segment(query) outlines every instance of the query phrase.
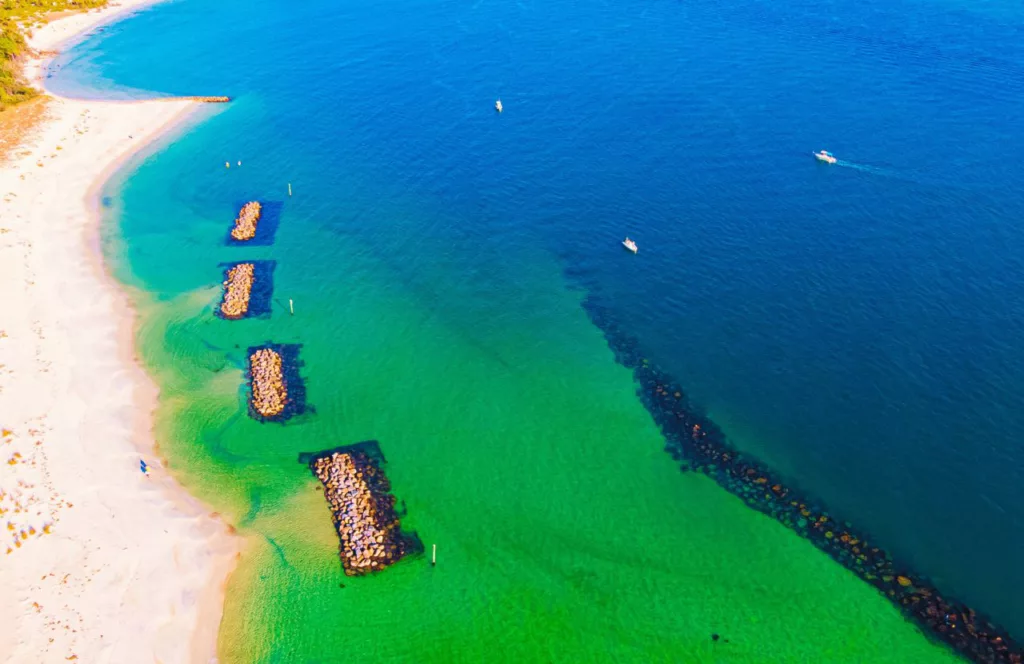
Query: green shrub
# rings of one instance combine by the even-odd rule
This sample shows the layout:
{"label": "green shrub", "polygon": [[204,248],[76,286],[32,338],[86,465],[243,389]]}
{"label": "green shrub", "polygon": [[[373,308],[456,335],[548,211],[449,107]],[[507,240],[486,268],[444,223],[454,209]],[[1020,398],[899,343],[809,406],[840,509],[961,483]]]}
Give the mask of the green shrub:
{"label": "green shrub", "polygon": [[38,94],[36,90],[24,82],[20,76],[19,62],[25,53],[26,46],[21,26],[48,13],[96,8],[107,4],[107,0],[0,0],[0,105],[12,104],[27,100]]}

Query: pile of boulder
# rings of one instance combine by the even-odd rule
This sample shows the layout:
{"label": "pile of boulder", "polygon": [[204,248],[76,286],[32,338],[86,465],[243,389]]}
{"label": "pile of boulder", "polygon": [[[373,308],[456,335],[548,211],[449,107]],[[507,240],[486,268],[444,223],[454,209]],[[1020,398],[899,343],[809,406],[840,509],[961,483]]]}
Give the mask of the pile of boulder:
{"label": "pile of boulder", "polygon": [[244,317],[248,311],[250,297],[255,279],[255,267],[253,263],[239,263],[227,271],[226,279],[223,283],[224,289],[224,294],[220,309],[224,317],[230,319],[238,319]]}
{"label": "pile of boulder", "polygon": [[288,402],[288,392],[284,377],[282,357],[278,352],[271,348],[261,348],[254,351],[250,356],[251,403],[254,410],[261,416],[265,418],[273,418],[283,413]]}
{"label": "pile of boulder", "polygon": [[310,467],[323,486],[340,542],[340,557],[346,576],[364,575],[389,567],[410,552],[406,538],[402,536],[399,520],[394,508],[395,498],[389,493],[390,483],[373,458],[361,451],[335,452],[312,459]]}
{"label": "pile of boulder", "polygon": [[235,225],[231,232],[231,237],[238,241],[246,241],[252,239],[256,233],[256,227],[261,215],[262,207],[260,203],[256,201],[244,203],[235,221]]}

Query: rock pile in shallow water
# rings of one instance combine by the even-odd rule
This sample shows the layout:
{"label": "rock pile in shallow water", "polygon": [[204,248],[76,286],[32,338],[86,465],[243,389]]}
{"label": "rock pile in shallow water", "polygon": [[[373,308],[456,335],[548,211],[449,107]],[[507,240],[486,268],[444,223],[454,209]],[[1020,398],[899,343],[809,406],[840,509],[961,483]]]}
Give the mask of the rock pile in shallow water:
{"label": "rock pile in shallow water", "polygon": [[346,576],[359,576],[381,570],[397,562],[404,556],[415,551],[418,540],[402,534],[399,520],[394,508],[395,499],[390,493],[390,484],[375,460],[365,452],[355,450],[351,451],[336,451],[312,458],[310,467],[323,486],[340,542],[339,554]]}
{"label": "rock pile in shallow water", "polygon": [[283,413],[288,402],[288,393],[284,378],[283,364],[281,356],[278,352],[271,348],[261,348],[254,351],[250,357],[251,406],[263,418],[273,418]]}
{"label": "rock pile in shallow water", "polygon": [[244,241],[249,240],[255,237],[257,224],[260,218],[262,210],[262,205],[254,200],[243,205],[235,221],[235,225],[231,232],[231,237],[238,241]]}
{"label": "rock pile in shallow water", "polygon": [[789,485],[762,462],[731,447],[721,431],[689,403],[681,387],[641,356],[636,342],[616,329],[592,301],[583,305],[604,334],[618,361],[631,369],[640,385],[638,395],[662,430],[666,440],[666,449],[681,465],[682,470],[701,472],[744,501],[748,506],[774,518],[812,542],[845,567],[876,588],[898,606],[931,636],[946,643],[969,660],[986,664],[1024,664],[1024,648],[1012,640],[1007,632],[958,601],[943,596],[927,579],[894,562],[888,553],[849,523],[836,519],[819,504]]}
{"label": "rock pile in shallow water", "polygon": [[240,263],[229,269],[224,282],[224,295],[220,309],[224,317],[230,319],[238,319],[243,317],[248,313],[250,297],[255,279],[255,267],[253,263]]}

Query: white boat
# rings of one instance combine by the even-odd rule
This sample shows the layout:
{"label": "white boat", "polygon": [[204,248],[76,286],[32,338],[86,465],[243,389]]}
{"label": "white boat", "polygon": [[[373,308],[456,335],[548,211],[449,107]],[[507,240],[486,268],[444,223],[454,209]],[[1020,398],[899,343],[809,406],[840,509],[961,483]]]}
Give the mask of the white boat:
{"label": "white boat", "polygon": [[837,160],[830,152],[822,150],[813,154],[816,159],[823,162],[831,164],[835,164]]}
{"label": "white boat", "polygon": [[636,254],[638,250],[638,248],[635,242],[627,237],[622,243],[625,248]]}
{"label": "white boat", "polygon": [[502,101],[499,98],[495,103],[495,108],[498,113],[501,113],[503,109]]}

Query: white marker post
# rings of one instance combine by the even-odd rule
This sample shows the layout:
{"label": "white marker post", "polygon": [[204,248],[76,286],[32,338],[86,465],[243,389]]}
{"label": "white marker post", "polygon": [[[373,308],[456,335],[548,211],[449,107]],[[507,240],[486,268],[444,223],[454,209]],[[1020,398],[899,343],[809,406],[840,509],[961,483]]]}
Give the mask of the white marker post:
{"label": "white marker post", "polygon": [[432,544],[432,557],[431,564],[432,566],[436,566],[436,544]]}
{"label": "white marker post", "polygon": [[291,315],[295,315],[294,314],[293,300],[291,299],[290,298],[289,302],[290,311]]}

